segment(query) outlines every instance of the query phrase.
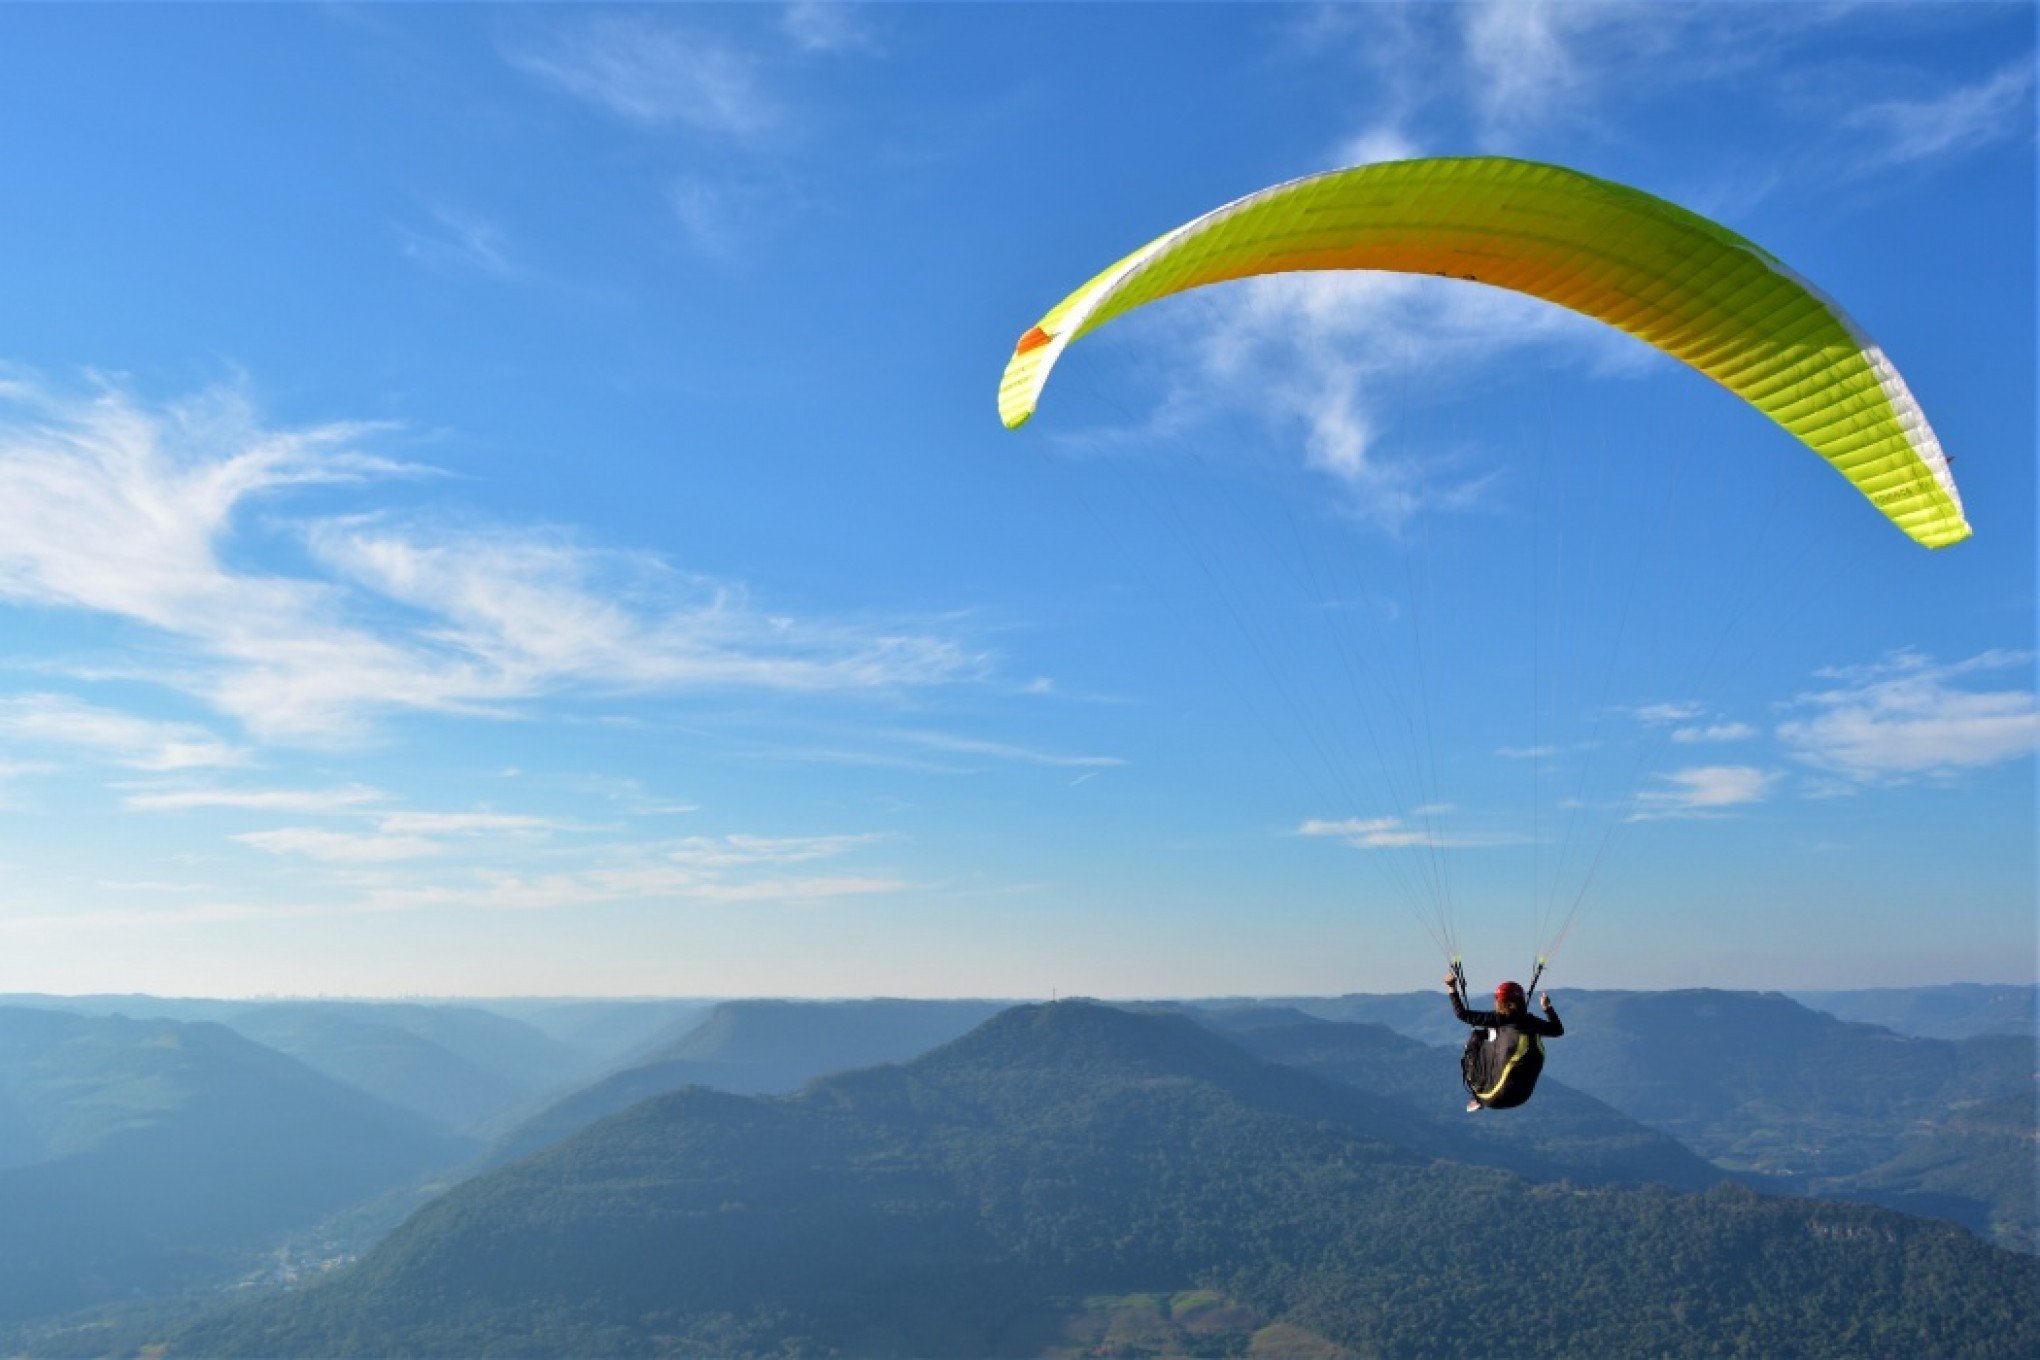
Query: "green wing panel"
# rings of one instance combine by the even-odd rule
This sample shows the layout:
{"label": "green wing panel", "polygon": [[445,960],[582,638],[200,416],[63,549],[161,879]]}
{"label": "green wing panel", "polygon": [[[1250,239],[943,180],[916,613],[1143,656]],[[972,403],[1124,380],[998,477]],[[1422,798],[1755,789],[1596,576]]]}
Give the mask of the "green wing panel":
{"label": "green wing panel", "polygon": [[1261,190],[1181,226],[1120,260],[1069,295],[1023,336],[1002,377],[998,406],[1005,425],[1016,429],[1032,415],[1054,363],[1069,343],[1137,306],[1190,289],[1245,277],[1306,270],[1373,269],[1465,279],[1538,297],[1622,329],[1718,381],[1819,453],[1908,535],[1930,548],[1955,543],[1971,534],[1944,452],[1913,396],[1885,355],[1833,302],[1761,248],[1719,224],[1644,192],[1552,165],[1498,157],[1394,161],[1332,172]]}

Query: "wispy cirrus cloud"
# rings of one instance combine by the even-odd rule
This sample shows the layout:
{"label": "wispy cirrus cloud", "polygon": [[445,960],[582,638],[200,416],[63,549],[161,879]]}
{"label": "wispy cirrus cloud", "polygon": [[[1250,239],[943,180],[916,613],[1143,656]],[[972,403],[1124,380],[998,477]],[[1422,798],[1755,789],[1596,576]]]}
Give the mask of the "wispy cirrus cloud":
{"label": "wispy cirrus cloud", "polygon": [[[1415,825],[1398,816],[1382,816],[1373,818],[1310,819],[1297,826],[1294,835],[1335,838],[1355,849],[1377,850],[1419,847],[1442,848],[1482,848],[1519,844],[1522,838],[1513,834],[1453,832]],[[1412,815],[1423,816],[1427,810],[1419,809]],[[1448,807],[1427,811],[1450,811]]]}
{"label": "wispy cirrus cloud", "polygon": [[428,222],[423,225],[400,225],[396,228],[400,245],[406,257],[433,269],[474,272],[501,278],[514,278],[525,272],[514,257],[508,234],[500,225],[481,216],[441,206],[428,209]]}
{"label": "wispy cirrus cloud", "polygon": [[785,6],[780,15],[780,27],[798,50],[811,54],[828,54],[848,52],[871,52],[878,49],[877,39],[866,20],[863,6],[843,0],[798,0]]}
{"label": "wispy cirrus cloud", "polygon": [[1315,60],[1333,53],[1365,70],[1375,125],[1410,139],[1423,127],[1455,146],[1507,151],[1518,149],[1554,127],[1598,135],[1594,117],[1613,89],[1628,83],[1678,84],[1718,74],[1725,66],[1755,61],[1805,24],[1774,21],[1750,12],[1738,24],[1714,20],[1704,6],[1591,3],[1586,0],[1479,0],[1446,6],[1319,6],[1296,26],[1284,48],[1290,55]]}
{"label": "wispy cirrus cloud", "polygon": [[519,528],[466,528],[337,519],[312,526],[307,535],[317,557],[344,577],[436,620],[434,636],[515,689],[571,680],[626,690],[720,687],[812,692],[880,689],[942,683],[983,675],[989,659],[948,640],[879,623],[808,622],[760,611],[740,584],[676,571],[654,555],[590,547],[561,531]]}
{"label": "wispy cirrus cloud", "polygon": [[122,711],[88,704],[65,694],[39,693],[0,698],[0,735],[20,744],[63,747],[83,751],[136,770],[167,771],[239,765],[247,761],[249,753],[197,725],[146,719]]}
{"label": "wispy cirrus cloud", "polygon": [[446,836],[475,835],[530,835],[560,829],[561,824],[553,819],[530,815],[480,811],[476,812],[393,812],[378,819],[379,830],[389,834]]}
{"label": "wispy cirrus cloud", "polygon": [[1447,8],[1456,28],[1459,60],[1446,62],[1451,74],[1437,83],[1446,98],[1465,101],[1482,144],[1490,150],[1517,150],[1555,128],[1607,140],[1606,109],[1619,98],[1632,104],[1672,91],[1692,90],[1807,65],[1810,50],[1852,7],[1845,4],[1797,4],[1762,6],[1596,3],[1592,0],[1482,0]]}
{"label": "wispy cirrus cloud", "polygon": [[2016,136],[2032,139],[2034,74],[2030,53],[1976,82],[1919,98],[1883,100],[1860,107],[1845,119],[1845,126],[1859,136],[1860,164],[1865,170],[1935,161],[1963,155]]}
{"label": "wispy cirrus cloud", "polygon": [[122,795],[122,806],[133,811],[172,812],[211,809],[302,814],[352,815],[385,800],[384,793],[359,784],[325,789],[235,788],[209,787],[156,788],[131,790]]}
{"label": "wispy cirrus cloud", "polygon": [[664,15],[609,13],[557,25],[542,36],[531,36],[504,50],[511,65],[628,123],[652,128],[679,126],[722,137],[751,141],[779,128],[786,117],[782,102],[768,87],[759,57],[734,41]]}
{"label": "wispy cirrus cloud", "polygon": [[657,858],[664,863],[699,870],[761,865],[784,865],[837,857],[885,839],[874,833],[833,834],[800,836],[768,836],[745,834],[688,837],[657,848]]}
{"label": "wispy cirrus cloud", "polygon": [[332,864],[380,864],[419,859],[443,853],[444,843],[424,836],[378,832],[360,833],[313,827],[290,827],[236,834],[230,839],[274,855],[301,857]]}
{"label": "wispy cirrus cloud", "polygon": [[1993,650],[1948,664],[1916,651],[1900,651],[1869,665],[1832,668],[1819,674],[1834,685],[1798,696],[1787,708],[1803,714],[1780,723],[1777,733],[1800,761],[1858,784],[1899,782],[1916,777],[1951,779],[1962,773],[2031,757],[2040,746],[2040,711],[2031,685],[1990,686],[1984,678],[2010,671],[2030,672],[2033,657],[2027,652]]}
{"label": "wispy cirrus cloud", "polygon": [[1101,769],[1124,766],[1127,762],[1121,757],[1051,752],[1010,743],[968,737],[945,732],[922,729],[890,730],[883,734],[908,744],[953,754],[981,756],[1000,761],[1052,767]]}
{"label": "wispy cirrus cloud", "polygon": [[[115,387],[71,397],[18,379],[0,391],[0,566],[0,600],[121,620],[138,630],[128,661],[94,669],[169,686],[197,698],[264,740],[322,744],[360,738],[377,715],[404,711],[503,716],[528,701],[565,691],[648,694],[716,687],[806,693],[875,692],[982,677],[986,656],[928,631],[881,620],[804,620],[758,609],[741,585],[678,572],[653,555],[590,547],[561,529],[292,514],[291,494],[315,487],[364,487],[424,470],[359,450],[378,427],[341,423],[294,431],[267,426],[235,391],[154,407]],[[145,746],[134,727],[117,738],[52,696],[16,703],[15,720],[87,744]],[[264,571],[247,563],[290,541],[310,548],[315,574]],[[190,764],[231,763],[224,743],[189,737],[152,758]],[[256,504],[268,510],[258,536],[247,522]]]}
{"label": "wispy cirrus cloud", "polygon": [[483,910],[540,910],[626,902],[802,904],[910,890],[914,884],[891,874],[847,871],[805,872],[804,867],[849,856],[887,839],[876,834],[764,835],[733,833],[660,842],[604,845],[590,852],[583,866],[560,871],[529,874],[481,865],[454,880],[435,883],[396,882],[370,886],[361,901],[363,909],[378,911],[460,908]]}
{"label": "wispy cirrus cloud", "polygon": [[461,840],[538,837],[562,828],[555,820],[527,815],[490,812],[408,812],[377,814],[372,831],[337,830],[327,827],[286,827],[235,834],[232,840],[275,855],[302,857],[335,864],[381,864],[449,854]]}
{"label": "wispy cirrus cloud", "polygon": [[[1448,6],[1326,6],[1298,25],[1287,50],[1316,60],[1333,53],[1364,68],[1373,97],[1365,120],[1382,147],[1442,143],[1510,154],[1533,153],[1555,134],[1614,143],[1608,111],[1718,90],[1743,100],[1754,82],[1809,131],[1802,143],[1775,147],[1763,172],[1744,166],[1699,166],[1687,201],[1750,204],[1791,183],[1817,187],[1900,165],[1926,165],[2031,132],[2032,63],[2030,52],[1967,84],[1894,98],[1863,98],[1925,78],[1919,71],[1887,70],[1867,85],[1859,65],[1830,40],[1834,29],[1860,14],[1852,4],[1719,5],[1596,3],[1592,0],[1481,0]],[[1899,21],[1961,23],[1959,6],[1909,10]]]}
{"label": "wispy cirrus cloud", "polygon": [[723,264],[741,261],[803,211],[812,175],[787,170],[813,147],[823,117],[808,107],[804,83],[822,58],[876,57],[882,50],[862,8],[839,3],[790,4],[761,22],[762,7],[603,13],[551,19],[500,45],[511,66],[645,134],[681,135],[698,150],[684,171],[669,172],[663,198],[686,243],[700,255]]}

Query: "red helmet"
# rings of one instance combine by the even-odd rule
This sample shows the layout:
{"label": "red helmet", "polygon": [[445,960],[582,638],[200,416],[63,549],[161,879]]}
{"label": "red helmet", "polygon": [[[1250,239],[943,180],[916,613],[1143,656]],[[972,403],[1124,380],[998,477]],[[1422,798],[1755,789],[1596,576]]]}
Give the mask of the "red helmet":
{"label": "red helmet", "polygon": [[1494,994],[1495,1001],[1498,1007],[1512,1004],[1520,1008],[1526,1004],[1526,996],[1523,988],[1518,982],[1506,981],[1496,987]]}

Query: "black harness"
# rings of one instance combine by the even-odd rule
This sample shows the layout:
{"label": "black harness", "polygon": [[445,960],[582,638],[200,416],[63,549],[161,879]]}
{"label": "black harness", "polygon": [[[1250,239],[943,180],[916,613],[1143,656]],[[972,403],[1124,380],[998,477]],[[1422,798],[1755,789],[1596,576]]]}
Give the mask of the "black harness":
{"label": "black harness", "polygon": [[[1461,1059],[1462,1080],[1470,1096],[1488,1108],[1512,1108],[1529,1100],[1543,1065],[1543,1045],[1539,1037],[1504,1025],[1495,1029],[1475,1028],[1470,1032]],[[1470,1009],[1462,963],[1456,958],[1450,962],[1455,991],[1462,1009]],[[1537,960],[1525,996],[1525,1011],[1544,970],[1545,960]]]}

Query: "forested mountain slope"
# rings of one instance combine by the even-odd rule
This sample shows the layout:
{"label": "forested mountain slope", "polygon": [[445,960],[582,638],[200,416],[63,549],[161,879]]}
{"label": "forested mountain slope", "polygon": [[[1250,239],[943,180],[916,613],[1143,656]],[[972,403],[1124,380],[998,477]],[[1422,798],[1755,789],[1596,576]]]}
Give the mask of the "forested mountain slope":
{"label": "forested mountain slope", "polygon": [[275,1237],[464,1156],[471,1146],[437,1132],[424,1122],[215,1024],[99,1017],[0,1006],[0,1139],[8,1150],[0,1178],[0,1322],[214,1278]]}
{"label": "forested mountain slope", "polygon": [[741,1094],[784,1094],[823,1074],[909,1059],[961,1034],[1003,1008],[998,1002],[877,999],[835,1002],[753,1000],[721,1003],[690,1032],[631,1066],[564,1097],[514,1128],[491,1152],[492,1165],[516,1160],[573,1134],[597,1120],[651,1097],[695,1085]]}
{"label": "forested mountain slope", "polygon": [[1517,1354],[2028,1355],[2040,1346],[2040,1266],[1949,1227],[1880,1210],[1719,1189],[1705,1193],[1547,1183],[1439,1157],[1431,1122],[1401,1101],[1262,1061],[1185,1018],[1069,1003],[1015,1008],[911,1063],[821,1079],[793,1097],[751,1098],[695,1089],[647,1101],[533,1157],[465,1184],[418,1214],[343,1278],[184,1332],[171,1354],[1024,1354],[1059,1349],[1094,1331],[1101,1298],[1200,1288],[1232,1310],[1206,1342],[1218,1353],[1327,1344],[1361,1354],[1426,1355],[1494,1344],[1499,1317]]}

